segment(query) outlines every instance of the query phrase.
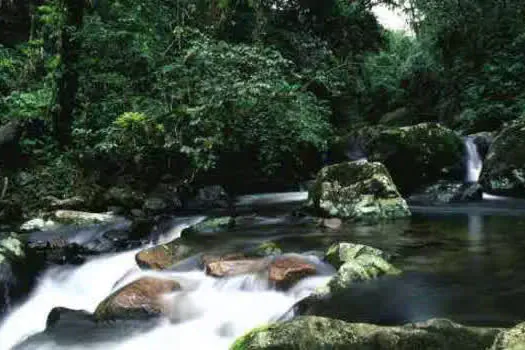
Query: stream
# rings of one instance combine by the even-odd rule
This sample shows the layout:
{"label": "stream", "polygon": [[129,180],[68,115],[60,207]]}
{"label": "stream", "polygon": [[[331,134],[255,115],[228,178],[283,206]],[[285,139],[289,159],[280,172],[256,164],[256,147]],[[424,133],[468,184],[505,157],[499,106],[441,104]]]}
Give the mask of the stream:
{"label": "stream", "polygon": [[[98,304],[114,290],[145,275],[151,275],[174,279],[182,285],[182,291],[167,295],[165,301],[169,308],[169,316],[149,325],[103,326],[99,329],[65,329],[63,336],[56,338],[42,333],[16,349],[158,349],[227,349],[234,339],[250,329],[289,315],[293,305],[329,280],[334,270],[319,259],[318,254],[334,242],[347,241],[371,245],[394,254],[393,264],[405,271],[402,275],[358,284],[326,305],[318,314],[353,321],[394,324],[444,316],[467,325],[513,326],[525,317],[523,311],[511,305],[521,305],[525,299],[525,237],[525,202],[489,196],[483,201],[472,205],[450,205],[439,207],[412,207],[413,218],[375,225],[345,224],[338,231],[321,228],[307,220],[290,215],[290,210],[301,205],[306,193],[248,195],[239,201],[241,215],[250,214],[252,219],[237,229],[210,237],[210,246],[234,249],[271,240],[279,244],[285,252],[301,254],[316,265],[322,275],[304,279],[286,292],[275,290],[264,280],[252,275],[218,279],[207,276],[191,263],[179,271],[153,272],[140,271],[135,262],[135,254],[145,247],[118,254],[96,257],[77,267],[64,266],[51,268],[42,275],[36,288],[27,300],[6,316],[0,327],[0,350],[9,349],[45,329],[47,317],[52,308],[59,306],[93,312]],[[159,244],[177,238],[182,229],[201,220],[204,216],[173,217],[172,225],[160,235]],[[101,229],[81,229],[83,237]]]}

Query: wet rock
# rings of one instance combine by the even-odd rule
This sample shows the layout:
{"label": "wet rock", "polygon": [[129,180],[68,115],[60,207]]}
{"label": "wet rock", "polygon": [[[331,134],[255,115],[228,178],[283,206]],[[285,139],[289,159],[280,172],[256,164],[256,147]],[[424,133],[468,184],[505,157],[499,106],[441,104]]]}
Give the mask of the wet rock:
{"label": "wet rock", "polygon": [[269,281],[274,283],[278,289],[287,289],[304,277],[315,275],[317,272],[315,265],[302,258],[289,256],[281,256],[273,259],[269,266]]}
{"label": "wet rock", "polygon": [[54,221],[50,220],[45,220],[42,218],[36,218],[28,221],[24,223],[20,226],[19,230],[23,232],[40,231],[51,230],[57,226],[57,225]]}
{"label": "wet rock", "polygon": [[45,331],[32,336],[11,348],[14,350],[31,350],[43,347],[51,349],[73,349],[80,344],[87,347],[100,348],[98,347],[106,348],[108,343],[119,341],[127,337],[131,334],[137,335],[149,331],[156,326],[155,320],[146,321],[142,320],[119,320],[116,322],[99,322],[94,316],[83,310],[74,310],[61,307],[58,307],[51,310],[47,319]]}
{"label": "wet rock", "polygon": [[174,241],[143,250],[137,254],[135,258],[138,266],[143,269],[164,270],[172,266],[178,262],[190,257],[196,253],[195,249],[188,245],[181,239],[176,239]]}
{"label": "wet rock", "polygon": [[427,187],[420,192],[412,195],[408,199],[409,203],[424,205],[439,205],[462,202],[478,201],[482,200],[483,189],[481,185],[477,184],[465,184],[461,182],[440,181],[437,183]]}
{"label": "wet rock", "polygon": [[342,224],[342,220],[338,218],[324,218],[326,219],[322,219],[321,224],[324,227],[333,230],[337,230],[341,228]]}
{"label": "wet rock", "polygon": [[525,350],[525,323],[521,323],[516,326],[508,330],[506,330],[498,334],[490,350]]}
{"label": "wet rock", "polygon": [[0,234],[0,314],[8,309],[27,288],[31,279],[35,276],[30,276],[29,266],[28,266],[26,246],[22,242],[16,234],[10,234],[4,235]]}
{"label": "wet rock", "polygon": [[324,260],[329,263],[337,269],[339,269],[344,263],[355,260],[357,258],[362,255],[371,255],[380,257],[387,260],[391,257],[388,254],[376,248],[360,244],[348,243],[345,242],[341,243],[337,243],[330,246],[325,254]]}
{"label": "wet rock", "polygon": [[214,277],[228,277],[246,274],[250,274],[257,273],[264,271],[268,266],[268,262],[264,259],[234,259],[226,257],[215,261],[207,261],[205,264],[205,269],[207,274]]}
{"label": "wet rock", "polygon": [[396,275],[402,272],[396,268],[379,256],[368,254],[363,254],[354,259],[344,263],[338,270],[337,274],[329,281],[328,285],[330,293],[343,290],[356,282],[371,280],[383,275]]}
{"label": "wet rock", "polygon": [[59,223],[66,224],[78,225],[79,226],[95,224],[111,223],[123,219],[110,213],[93,213],[80,211],[66,210],[56,210],[52,216],[53,220]]}
{"label": "wet rock", "polygon": [[104,196],[104,198],[108,205],[114,205],[123,207],[127,209],[131,209],[139,207],[142,207],[144,200],[144,195],[128,187],[115,186],[109,189]]}
{"label": "wet rock", "polygon": [[385,167],[380,163],[373,163],[365,161],[353,161],[334,165],[323,168],[317,176],[315,186],[309,191],[309,206],[322,215],[357,221],[377,221],[407,217],[411,215],[406,201],[402,198]]}
{"label": "wet rock", "polygon": [[490,148],[485,160],[480,178],[480,182],[487,192],[512,196],[525,197],[525,119],[518,119],[505,127],[495,138]]}
{"label": "wet rock", "polygon": [[323,349],[360,350],[364,349],[385,350],[441,349],[452,350],[474,350],[485,349],[489,347],[500,330],[495,328],[488,328],[466,327],[445,319],[435,319],[424,322],[391,327],[368,324],[352,323],[320,317],[300,317],[291,321],[273,324],[255,329],[237,339],[230,349],[235,350],[292,349],[302,350]]}
{"label": "wet rock", "polygon": [[476,146],[481,159],[485,159],[486,156],[493,142],[495,137],[495,133],[491,132],[481,132],[473,134],[467,136],[473,139]]}
{"label": "wet rock", "polygon": [[444,178],[461,181],[463,177],[463,171],[461,166],[464,148],[462,139],[454,131],[434,123],[422,123],[404,127],[393,127],[375,126],[358,129],[351,132],[346,136],[339,139],[334,148],[334,158],[340,161],[365,157],[370,161],[379,162],[385,165],[398,189],[403,195],[407,195],[420,188]]}
{"label": "wet rock", "polygon": [[180,284],[174,280],[160,279],[149,277],[144,277],[121,288],[100,303],[95,311],[94,315],[97,320],[130,319],[145,319],[162,315],[164,307],[160,298],[165,294],[180,290]]}
{"label": "wet rock", "polygon": [[200,235],[208,235],[217,233],[229,230],[235,226],[235,219],[231,217],[227,216],[226,217],[210,218],[196,224],[185,229],[181,232],[181,237],[186,238],[191,238]]}
{"label": "wet rock", "polygon": [[257,257],[264,257],[280,255],[284,252],[282,250],[277,243],[271,241],[267,241],[262,243],[255,247],[246,251],[246,255],[248,256]]}
{"label": "wet rock", "polygon": [[85,198],[78,196],[70,197],[72,198],[61,199],[51,196],[46,197],[49,208],[56,210],[60,209],[71,210],[78,210],[87,207],[87,202]]}
{"label": "wet rock", "polygon": [[222,186],[216,185],[211,186],[207,186],[199,189],[196,195],[193,199],[189,201],[188,206],[193,209],[203,209],[224,208],[228,208],[228,196],[226,192]]}

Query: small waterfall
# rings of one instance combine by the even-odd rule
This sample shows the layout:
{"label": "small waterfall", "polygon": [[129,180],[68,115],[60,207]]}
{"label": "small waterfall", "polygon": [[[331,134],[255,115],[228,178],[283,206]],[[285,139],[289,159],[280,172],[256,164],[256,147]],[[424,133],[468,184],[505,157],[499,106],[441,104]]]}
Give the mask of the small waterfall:
{"label": "small waterfall", "polygon": [[470,137],[466,137],[464,140],[466,151],[466,170],[465,183],[477,183],[482,169],[483,164],[476,145],[474,141],[474,138]]}

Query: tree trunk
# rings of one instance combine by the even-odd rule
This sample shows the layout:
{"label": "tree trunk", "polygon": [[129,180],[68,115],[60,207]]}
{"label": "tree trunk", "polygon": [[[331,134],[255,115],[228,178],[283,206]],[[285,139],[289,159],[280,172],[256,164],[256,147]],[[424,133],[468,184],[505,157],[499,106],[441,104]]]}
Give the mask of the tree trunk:
{"label": "tree trunk", "polygon": [[57,110],[54,114],[53,123],[55,135],[56,139],[63,148],[71,143],[71,131],[73,119],[73,114],[76,104],[76,96],[78,88],[78,73],[75,66],[78,60],[79,42],[75,39],[75,35],[82,26],[84,11],[84,1],[74,0],[63,0],[63,6],[65,13],[65,21],[63,29],[62,27],[60,52],[62,73],[58,79],[58,91],[57,102],[58,106]]}

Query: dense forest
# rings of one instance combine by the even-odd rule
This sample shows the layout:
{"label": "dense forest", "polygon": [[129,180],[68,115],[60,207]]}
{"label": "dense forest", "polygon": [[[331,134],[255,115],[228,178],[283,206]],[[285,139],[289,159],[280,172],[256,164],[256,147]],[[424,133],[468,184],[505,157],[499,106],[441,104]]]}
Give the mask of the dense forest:
{"label": "dense forest", "polygon": [[[494,131],[522,115],[524,107],[525,3],[517,1],[446,0],[325,1],[235,0],[158,0],[26,1],[18,0],[1,2],[0,29],[0,103],[3,191],[4,207],[17,201],[32,209],[42,206],[47,195],[65,199],[79,194],[94,202],[107,188],[117,185],[147,192],[164,178],[189,191],[198,184],[221,184],[231,194],[278,188],[311,178],[322,165],[337,158],[334,144],[348,133],[364,126],[401,126],[434,121],[465,135],[485,131]],[[412,32],[390,32],[378,23],[371,9],[379,4],[406,12]]]}

